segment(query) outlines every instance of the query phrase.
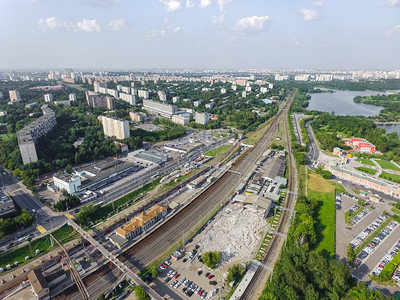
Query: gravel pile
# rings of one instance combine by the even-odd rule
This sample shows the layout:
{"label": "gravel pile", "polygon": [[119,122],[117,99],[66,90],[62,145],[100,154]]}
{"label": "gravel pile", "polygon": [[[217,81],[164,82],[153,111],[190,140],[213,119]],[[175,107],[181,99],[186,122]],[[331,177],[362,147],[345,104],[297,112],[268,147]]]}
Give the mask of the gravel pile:
{"label": "gravel pile", "polygon": [[266,226],[266,222],[261,211],[250,208],[244,209],[242,205],[238,204],[234,204],[225,210],[223,214],[206,232],[199,242],[201,253],[208,251],[221,251],[221,262],[226,262],[230,260],[250,259],[258,249],[256,249],[259,245],[263,230]]}

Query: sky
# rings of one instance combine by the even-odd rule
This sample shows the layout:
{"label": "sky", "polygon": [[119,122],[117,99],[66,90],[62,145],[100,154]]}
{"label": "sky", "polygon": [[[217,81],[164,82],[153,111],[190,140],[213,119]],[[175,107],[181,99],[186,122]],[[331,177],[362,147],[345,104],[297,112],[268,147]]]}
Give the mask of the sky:
{"label": "sky", "polygon": [[230,69],[247,68],[266,69],[347,69],[380,69],[389,70],[400,69],[400,0],[0,0],[0,69],[57,68],[104,69],[173,68]]}

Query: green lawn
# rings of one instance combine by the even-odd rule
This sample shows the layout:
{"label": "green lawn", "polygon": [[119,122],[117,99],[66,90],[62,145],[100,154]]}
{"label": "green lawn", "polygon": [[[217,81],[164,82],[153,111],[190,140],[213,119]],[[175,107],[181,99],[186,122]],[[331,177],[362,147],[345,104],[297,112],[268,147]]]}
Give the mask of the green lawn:
{"label": "green lawn", "polygon": [[206,156],[210,156],[214,158],[219,156],[223,154],[225,152],[233,146],[230,145],[224,145],[205,153]]}
{"label": "green lawn", "polygon": [[[0,256],[0,266],[5,270],[7,264],[13,265],[17,260],[20,265],[30,261],[30,258],[27,262],[25,259],[26,256],[32,257],[35,253],[36,248],[40,250],[40,255],[45,253],[57,247],[56,246],[52,247],[50,241],[49,236],[45,236],[31,242],[32,254],[28,245],[12,250],[6,252]],[[79,234],[73,230],[73,228],[65,224],[64,226],[53,232],[54,237],[61,243],[67,242],[76,238]]]}
{"label": "green lawn", "polygon": [[355,169],[364,173],[371,174],[369,175],[373,175],[378,171],[376,170],[371,168],[363,167],[355,167]]}
{"label": "green lawn", "polygon": [[384,169],[392,170],[396,171],[400,171],[400,169],[392,163],[390,161],[378,160],[374,160]]}
{"label": "green lawn", "polygon": [[356,161],[366,165],[375,166],[375,164],[371,161],[372,160],[359,158],[354,161]]}
{"label": "green lawn", "polygon": [[314,216],[315,222],[315,230],[317,241],[316,250],[322,254],[325,258],[333,258],[335,254],[335,226],[336,218],[335,196],[336,186],[332,185],[329,180],[322,179],[322,176],[309,172],[310,178],[308,181],[308,199],[316,201],[317,205]]}
{"label": "green lawn", "polygon": [[400,215],[400,209],[396,208],[397,207],[392,207],[391,210],[392,212]]}
{"label": "green lawn", "polygon": [[386,172],[383,171],[379,176],[380,178],[388,180],[396,183],[400,183],[400,175],[394,174],[393,174]]}

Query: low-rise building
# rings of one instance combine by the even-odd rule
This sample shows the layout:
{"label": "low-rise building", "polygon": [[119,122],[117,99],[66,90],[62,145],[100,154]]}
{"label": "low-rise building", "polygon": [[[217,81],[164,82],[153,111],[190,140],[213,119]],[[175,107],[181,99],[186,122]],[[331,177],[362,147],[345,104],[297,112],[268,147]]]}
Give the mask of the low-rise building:
{"label": "low-rise building", "polygon": [[35,296],[39,300],[46,300],[50,299],[50,290],[47,282],[39,268],[34,270],[29,273],[28,278],[29,281],[31,285],[32,291]]}
{"label": "low-rise building", "polygon": [[190,116],[189,115],[185,115],[181,114],[183,115],[173,115],[172,118],[172,122],[177,123],[175,124],[186,125],[188,124],[190,120]]}
{"label": "low-rise building", "polygon": [[77,97],[75,93],[70,93],[69,96],[69,100],[72,101],[76,101],[77,99]]}
{"label": "low-rise building", "polygon": [[53,175],[53,179],[54,185],[57,189],[61,191],[64,190],[68,192],[69,194],[73,194],[77,192],[81,184],[80,176],[73,174],[69,174],[65,172],[61,172],[63,173],[57,173]]}
{"label": "low-rise building", "polygon": [[207,113],[202,113],[196,112],[195,117],[195,122],[203,125],[207,125],[209,121],[209,114]]}
{"label": "low-rise building", "polygon": [[44,96],[44,100],[45,102],[49,102],[53,101],[53,95],[51,94],[45,94]]}
{"label": "low-rise building", "polygon": [[167,207],[156,204],[148,210],[140,213],[140,214],[133,218],[125,225],[116,229],[114,235],[110,236],[110,241],[118,247],[120,248],[130,239],[134,238],[140,234],[144,233],[154,225],[165,217],[168,211]]}
{"label": "low-rise building", "polygon": [[351,138],[351,140],[346,144],[353,148],[354,151],[361,152],[365,152],[374,153],[376,149],[376,147],[371,143],[364,139],[360,138]]}
{"label": "low-rise building", "polygon": [[16,211],[13,200],[11,198],[8,194],[5,193],[3,189],[0,189],[0,218],[10,215],[16,212]]}

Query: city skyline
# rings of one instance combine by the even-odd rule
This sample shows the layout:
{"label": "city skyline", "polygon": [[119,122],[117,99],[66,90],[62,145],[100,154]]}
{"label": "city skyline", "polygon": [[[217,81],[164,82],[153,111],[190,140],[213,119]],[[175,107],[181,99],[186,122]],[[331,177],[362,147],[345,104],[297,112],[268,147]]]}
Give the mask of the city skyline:
{"label": "city skyline", "polygon": [[195,68],[228,69],[242,68],[301,69],[393,69],[400,68],[397,52],[400,47],[400,22],[399,18],[400,0],[352,1],[297,1],[293,3],[255,0],[251,1],[229,0],[164,0],[140,1],[112,0],[75,0],[71,1],[25,0],[12,1],[0,0],[0,36],[7,46],[0,47],[0,54],[3,59],[1,69],[58,68],[67,67],[85,69]]}

